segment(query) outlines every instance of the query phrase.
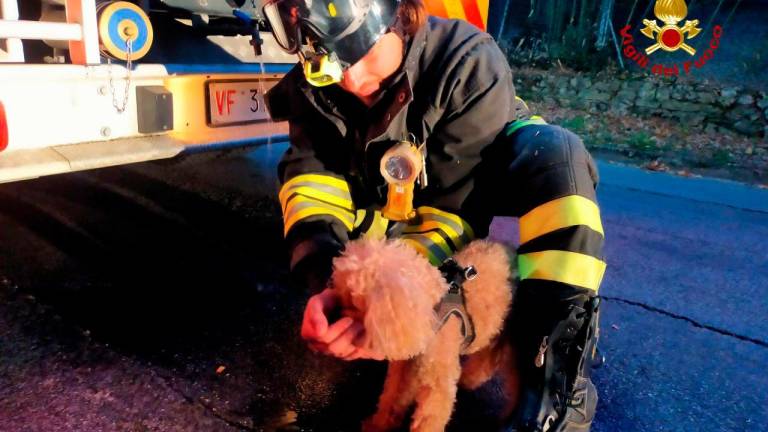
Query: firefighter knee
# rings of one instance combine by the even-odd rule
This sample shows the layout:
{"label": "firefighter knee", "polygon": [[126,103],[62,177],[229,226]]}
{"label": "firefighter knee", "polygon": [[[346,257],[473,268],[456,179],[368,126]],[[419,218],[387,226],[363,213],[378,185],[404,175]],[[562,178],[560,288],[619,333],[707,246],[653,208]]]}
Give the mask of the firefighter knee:
{"label": "firefighter knee", "polygon": [[529,177],[534,188],[551,197],[556,197],[575,194],[594,199],[595,191],[599,178],[595,163],[580,138],[571,131],[556,125],[543,124],[545,125],[531,125],[521,128],[509,137],[516,156],[509,167],[518,177]]}

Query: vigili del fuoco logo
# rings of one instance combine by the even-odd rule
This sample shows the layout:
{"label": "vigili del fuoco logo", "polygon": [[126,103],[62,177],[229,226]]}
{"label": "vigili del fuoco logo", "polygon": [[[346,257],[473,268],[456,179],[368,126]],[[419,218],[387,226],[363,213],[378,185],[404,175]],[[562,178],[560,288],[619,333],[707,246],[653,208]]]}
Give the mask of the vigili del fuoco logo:
{"label": "vigili del fuoco logo", "polygon": [[[649,57],[660,49],[669,52],[681,50],[690,55],[692,59],[677,63],[669,64],[655,63],[650,67],[652,74],[668,76],[678,76],[682,70],[686,74],[690,74],[693,70],[702,68],[714,55],[719,46],[723,30],[720,25],[715,25],[712,30],[712,36],[707,46],[698,53],[696,49],[687,42],[697,37],[702,30],[699,26],[699,19],[686,20],[681,27],[680,22],[687,18],[688,12],[687,6],[684,0],[656,0],[654,7],[654,16],[661,21],[661,25],[655,20],[643,19],[644,28],[639,31],[650,40],[648,46],[639,49],[633,44],[634,38],[630,33],[632,25],[627,25],[620,30],[623,46],[623,55],[632,60],[643,69],[648,68],[650,62]],[[638,44],[647,41],[643,39]]]}

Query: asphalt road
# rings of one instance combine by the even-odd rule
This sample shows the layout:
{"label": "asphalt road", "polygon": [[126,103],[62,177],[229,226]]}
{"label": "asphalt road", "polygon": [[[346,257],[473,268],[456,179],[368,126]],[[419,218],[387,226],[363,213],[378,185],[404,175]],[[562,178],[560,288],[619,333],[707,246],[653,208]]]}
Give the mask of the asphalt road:
{"label": "asphalt road", "polygon": [[[298,324],[304,298],[288,285],[273,172],[280,145],[249,150],[192,155],[177,161],[154,162],[0,185],[0,431],[117,431],[353,430],[373,410],[384,369],[374,361],[348,364],[310,354],[298,340]],[[608,272],[603,283],[602,348],[608,361],[595,375],[601,398],[594,431],[759,431],[768,421],[768,241],[768,193],[738,184],[644,173],[630,168],[602,165],[603,181],[598,193],[607,237]],[[492,388],[480,396],[462,394],[451,430],[487,430],[482,402],[492,406]],[[514,241],[514,221],[498,219],[493,227],[496,238]]]}

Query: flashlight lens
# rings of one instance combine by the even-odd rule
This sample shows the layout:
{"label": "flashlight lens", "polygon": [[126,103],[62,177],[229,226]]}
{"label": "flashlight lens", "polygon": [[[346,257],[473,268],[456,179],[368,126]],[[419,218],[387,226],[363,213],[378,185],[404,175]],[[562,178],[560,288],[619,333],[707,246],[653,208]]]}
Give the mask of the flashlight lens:
{"label": "flashlight lens", "polygon": [[400,156],[393,156],[386,161],[385,167],[386,173],[394,179],[401,181],[406,180],[412,176],[413,172],[413,168],[407,158]]}

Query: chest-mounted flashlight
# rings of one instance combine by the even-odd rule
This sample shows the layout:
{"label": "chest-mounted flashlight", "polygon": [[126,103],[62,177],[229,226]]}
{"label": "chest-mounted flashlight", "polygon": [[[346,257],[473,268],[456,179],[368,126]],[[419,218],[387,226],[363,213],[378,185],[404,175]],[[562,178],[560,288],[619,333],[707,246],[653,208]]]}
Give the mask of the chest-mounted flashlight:
{"label": "chest-mounted flashlight", "polygon": [[425,187],[425,160],[422,151],[414,143],[407,141],[401,141],[386,152],[380,161],[380,172],[388,184],[387,202],[382,211],[383,216],[390,220],[399,221],[404,221],[412,219],[417,215],[413,207],[414,185],[418,178],[421,184]]}

